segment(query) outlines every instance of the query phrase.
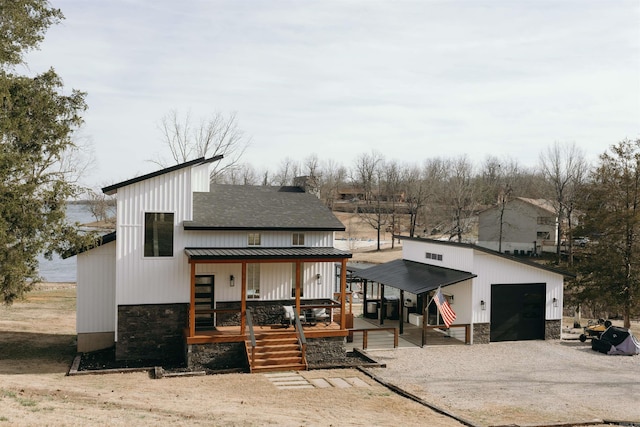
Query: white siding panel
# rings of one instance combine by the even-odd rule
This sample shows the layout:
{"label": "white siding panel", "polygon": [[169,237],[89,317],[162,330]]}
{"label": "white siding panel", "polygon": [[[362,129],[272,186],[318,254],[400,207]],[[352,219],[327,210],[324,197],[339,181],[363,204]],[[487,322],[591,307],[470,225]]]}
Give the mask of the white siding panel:
{"label": "white siding panel", "polygon": [[77,307],[76,328],[78,333],[115,332],[115,254],[116,242],[111,242],[80,254],[77,258]]}
{"label": "white siding panel", "polygon": [[[403,258],[407,260],[463,271],[472,272],[473,266],[473,252],[472,248],[419,241],[405,240],[403,243]],[[426,253],[442,255],[442,260],[426,259]]]}
{"label": "white siding panel", "polygon": [[[185,240],[183,236],[182,222],[190,214],[191,202],[190,182],[192,177],[189,169],[182,169],[118,189],[118,231],[116,258],[117,271],[116,278],[116,304],[137,304],[190,302],[189,277],[190,271],[186,257],[183,252]],[[144,258],[144,212],[167,212],[174,213],[174,257]]]}
{"label": "white siding panel", "polygon": [[[547,296],[545,315],[546,320],[561,319],[561,315],[563,284],[563,276],[549,271],[477,251],[474,272],[478,276],[474,281],[473,307],[475,312],[474,323],[484,323],[490,321],[491,303],[491,284],[516,284],[545,283]],[[480,310],[480,300],[486,301],[486,310]],[[553,307],[553,297],[558,298],[558,307]]]}
{"label": "white siding panel", "polygon": [[210,192],[210,183],[209,168],[210,164],[209,163],[194,167],[191,170],[191,184],[193,192]]}
{"label": "white siding panel", "polygon": [[[247,247],[248,239],[248,231],[184,231],[185,247],[211,247],[228,248]],[[292,247],[292,232],[274,231],[266,231],[261,233],[261,243],[260,247]],[[333,247],[333,232],[305,232],[305,247]]]}
{"label": "white siding panel", "polygon": [[[260,268],[261,300],[281,300],[294,299],[291,293],[293,278],[293,263],[261,263]],[[215,275],[215,295],[216,301],[239,301],[241,297],[241,264],[219,264],[197,264],[196,269],[196,275]],[[304,263],[302,269],[303,299],[332,298],[332,285],[333,263]],[[229,277],[232,273],[235,278],[235,286],[231,288]],[[318,274],[322,275],[319,282],[317,278]]]}

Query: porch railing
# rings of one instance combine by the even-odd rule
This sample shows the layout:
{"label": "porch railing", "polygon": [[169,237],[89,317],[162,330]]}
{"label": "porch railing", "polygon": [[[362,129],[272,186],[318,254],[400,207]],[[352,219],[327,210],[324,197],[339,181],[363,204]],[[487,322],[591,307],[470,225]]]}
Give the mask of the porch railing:
{"label": "porch railing", "polygon": [[369,332],[393,332],[394,336],[394,348],[397,348],[399,344],[399,329],[395,327],[388,327],[384,328],[373,328],[353,329],[349,329],[349,333],[363,333],[363,347],[362,345],[363,350],[366,350],[368,346],[368,336]]}
{"label": "porch railing", "polygon": [[471,324],[465,324],[451,325],[447,328],[447,325],[423,325],[422,338],[422,346],[427,345],[427,331],[430,329],[444,329],[460,328],[464,328],[465,338],[465,344],[471,344]]}
{"label": "porch railing", "polygon": [[302,363],[307,367],[306,354],[306,346],[307,344],[299,314],[296,310],[294,310],[295,326],[296,332],[301,350]]}
{"label": "porch railing", "polygon": [[252,368],[255,364],[256,342],[256,340],[253,326],[252,313],[251,309],[246,309],[246,319],[247,327],[249,332],[250,342],[252,348],[251,353],[251,358],[250,365]]}

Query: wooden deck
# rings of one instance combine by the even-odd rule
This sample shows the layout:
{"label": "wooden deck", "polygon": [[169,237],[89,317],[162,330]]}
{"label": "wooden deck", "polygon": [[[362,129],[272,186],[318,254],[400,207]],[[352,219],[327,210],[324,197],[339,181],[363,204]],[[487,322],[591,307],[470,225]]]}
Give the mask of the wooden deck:
{"label": "wooden deck", "polygon": [[[240,326],[220,326],[210,331],[196,331],[195,336],[187,337],[187,344],[221,343],[222,342],[241,342],[247,340],[249,333],[247,329],[242,336]],[[348,335],[348,330],[341,328],[339,323],[335,322],[330,322],[326,323],[320,322],[303,325],[304,334],[306,338],[345,337]],[[261,325],[259,326],[254,326],[254,333],[258,334],[272,332],[294,331],[293,326],[288,327],[281,325]]]}
{"label": "wooden deck", "polygon": [[[248,329],[244,335],[240,335],[240,326],[219,326],[215,330],[197,332],[195,336],[187,338],[187,344],[221,343],[226,342],[244,342],[248,337]],[[343,337],[349,336],[349,330],[341,328],[339,323],[335,322],[325,323],[303,324],[305,338]],[[398,347],[410,347],[421,346],[422,340],[422,328],[406,322],[403,326],[403,334],[399,335]],[[464,337],[449,336],[444,330],[428,330],[426,346],[447,345],[464,345]],[[369,332],[367,347],[373,349],[394,348],[394,334],[390,331]],[[379,326],[379,320],[355,317],[353,329],[371,329],[399,327],[399,320],[385,319],[384,324]],[[253,327],[255,334],[290,331],[295,330],[291,325],[288,329],[282,325],[262,325]],[[354,340],[346,343],[347,350],[351,351],[354,347],[363,349],[363,334],[357,332],[352,334]]]}

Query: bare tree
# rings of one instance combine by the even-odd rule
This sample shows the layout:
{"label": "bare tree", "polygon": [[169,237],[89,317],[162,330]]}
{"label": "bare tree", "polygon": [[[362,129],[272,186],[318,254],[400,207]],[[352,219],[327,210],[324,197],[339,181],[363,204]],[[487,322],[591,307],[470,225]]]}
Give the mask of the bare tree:
{"label": "bare tree", "polygon": [[572,189],[575,185],[576,179],[581,180],[587,166],[582,150],[574,143],[561,145],[563,144],[556,142],[543,151],[540,156],[540,167],[543,175],[549,184],[553,191],[554,197],[553,203],[556,210],[557,220],[556,250],[557,262],[561,262],[561,246],[563,238],[565,234],[564,226],[564,222],[567,217],[569,203],[571,193],[576,193]]}
{"label": "bare tree", "polygon": [[473,182],[473,166],[466,155],[464,155],[452,160],[447,163],[447,174],[445,187],[441,191],[440,196],[444,206],[448,210],[450,214],[451,225],[448,233],[450,241],[454,239],[459,242],[463,242],[463,235],[470,231],[471,221],[471,217],[474,211],[476,204]]}
{"label": "bare tree", "polygon": [[320,191],[321,199],[326,206],[331,209],[333,208],[334,202],[338,196],[339,188],[344,185],[347,174],[346,168],[333,160],[329,159],[323,163],[322,170],[323,171],[322,176],[323,178],[319,184],[320,186]]}
{"label": "bare tree", "polygon": [[[220,155],[224,157],[222,161],[214,163],[210,176],[212,181],[219,175],[237,166],[251,141],[238,126],[237,117],[235,113],[224,116],[220,111],[213,114],[208,118],[202,119],[194,125],[189,112],[182,119],[177,111],[172,110],[162,118],[159,126],[162,134],[162,141],[168,148],[171,154],[172,161],[178,164],[200,157],[212,157]],[[151,160],[155,163],[165,167],[167,162],[160,160]]]}
{"label": "bare tree", "polygon": [[279,167],[277,171],[274,176],[273,180],[276,185],[281,186],[292,185],[294,178],[299,174],[300,168],[296,161],[289,157],[285,157],[280,163]]}
{"label": "bare tree", "polygon": [[383,169],[384,187],[383,187],[385,203],[385,212],[388,217],[389,225],[387,228],[392,234],[391,245],[394,249],[395,243],[393,237],[399,230],[399,218],[401,202],[404,198],[402,189],[404,185],[402,181],[402,166],[396,161],[390,161],[385,164]]}
{"label": "bare tree", "polygon": [[357,210],[362,220],[368,224],[377,231],[377,250],[380,251],[380,238],[381,230],[385,223],[385,216],[382,210],[383,207],[381,201],[383,172],[383,163],[382,156],[375,151],[370,154],[362,154],[356,160],[353,181],[362,188],[363,195],[365,202],[364,206],[359,206]]}
{"label": "bare tree", "polygon": [[373,193],[374,185],[377,184],[376,179],[376,175],[379,165],[382,161],[382,157],[380,153],[373,151],[369,154],[365,153],[358,156],[355,162],[352,181],[361,187],[365,201],[368,204],[373,201]]}
{"label": "bare tree", "polygon": [[482,200],[498,207],[499,217],[498,246],[498,251],[502,252],[503,233],[505,222],[504,217],[507,204],[515,197],[514,186],[519,177],[519,167],[517,161],[512,159],[506,158],[501,160],[493,156],[486,158],[480,177],[481,181],[481,188],[478,192],[483,195]]}

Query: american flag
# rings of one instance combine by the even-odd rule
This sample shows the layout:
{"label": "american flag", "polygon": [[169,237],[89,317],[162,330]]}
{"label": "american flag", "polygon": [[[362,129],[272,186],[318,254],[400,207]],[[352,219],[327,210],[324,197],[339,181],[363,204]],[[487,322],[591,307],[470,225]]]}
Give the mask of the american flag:
{"label": "american flag", "polygon": [[442,293],[440,286],[434,296],[434,300],[440,312],[442,318],[447,328],[454,322],[456,318],[456,314],[452,309],[449,303]]}

